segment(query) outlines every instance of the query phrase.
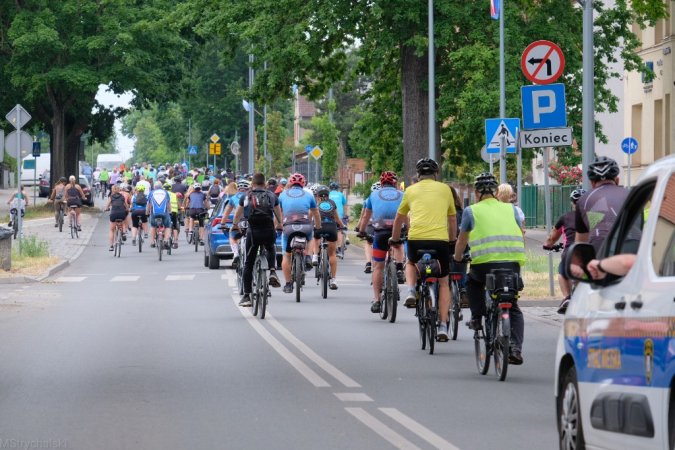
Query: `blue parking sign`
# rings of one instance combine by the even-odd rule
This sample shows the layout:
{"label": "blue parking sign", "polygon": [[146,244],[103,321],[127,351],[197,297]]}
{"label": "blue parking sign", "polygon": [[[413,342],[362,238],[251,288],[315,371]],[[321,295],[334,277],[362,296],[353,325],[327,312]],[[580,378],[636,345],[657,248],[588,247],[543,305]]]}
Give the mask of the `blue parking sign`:
{"label": "blue parking sign", "polygon": [[560,128],[567,126],[566,111],[565,88],[564,84],[552,84],[548,85],[525,86],[521,87],[521,91],[523,118],[523,129],[529,129]]}

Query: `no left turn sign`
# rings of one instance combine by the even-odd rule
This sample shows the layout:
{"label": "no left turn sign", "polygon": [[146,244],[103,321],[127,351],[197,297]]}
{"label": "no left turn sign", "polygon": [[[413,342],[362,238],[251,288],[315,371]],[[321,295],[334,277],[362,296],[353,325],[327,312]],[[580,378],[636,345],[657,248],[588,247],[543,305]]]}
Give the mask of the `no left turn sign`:
{"label": "no left turn sign", "polygon": [[521,65],[523,72],[528,79],[534,83],[542,85],[552,83],[556,81],[564,71],[565,62],[562,50],[554,43],[542,40],[533,43],[528,46],[524,52],[521,59]]}

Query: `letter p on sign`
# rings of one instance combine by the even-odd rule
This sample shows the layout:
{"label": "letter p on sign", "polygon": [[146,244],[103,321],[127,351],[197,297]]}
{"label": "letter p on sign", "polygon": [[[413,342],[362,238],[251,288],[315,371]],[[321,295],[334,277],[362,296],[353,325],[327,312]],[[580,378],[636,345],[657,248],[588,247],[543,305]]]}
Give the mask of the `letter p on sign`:
{"label": "letter p on sign", "polygon": [[521,89],[523,120],[523,130],[550,128],[559,128],[567,126],[565,92],[565,86],[562,84],[552,84],[543,86],[523,86]]}
{"label": "letter p on sign", "polygon": [[[539,91],[533,92],[533,119],[536,124],[541,124],[541,114],[549,114],[556,111],[556,100],[555,93],[551,90],[543,90]],[[548,98],[548,101],[544,100]]]}

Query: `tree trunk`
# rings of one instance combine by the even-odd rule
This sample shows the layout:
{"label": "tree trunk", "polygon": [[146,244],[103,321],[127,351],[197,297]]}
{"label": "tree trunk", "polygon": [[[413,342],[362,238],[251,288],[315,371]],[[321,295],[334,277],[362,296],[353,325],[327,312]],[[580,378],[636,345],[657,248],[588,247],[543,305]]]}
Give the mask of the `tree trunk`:
{"label": "tree trunk", "polygon": [[79,151],[81,138],[88,126],[88,119],[78,119],[73,125],[71,130],[67,135],[65,146],[65,167],[67,175],[74,175],[79,179]]}
{"label": "tree trunk", "polygon": [[53,108],[53,116],[51,121],[52,127],[50,175],[51,180],[58,180],[61,176],[68,178],[65,153],[65,130],[66,126],[65,119],[65,111],[61,105],[52,104]]}
{"label": "tree trunk", "polygon": [[415,47],[401,45],[401,72],[402,106],[403,135],[404,149],[404,175],[406,184],[410,183],[411,177],[416,174],[416,162],[421,158],[428,156],[428,123],[429,119],[428,108],[428,94],[424,86],[428,79],[427,54],[419,58],[415,53]]}

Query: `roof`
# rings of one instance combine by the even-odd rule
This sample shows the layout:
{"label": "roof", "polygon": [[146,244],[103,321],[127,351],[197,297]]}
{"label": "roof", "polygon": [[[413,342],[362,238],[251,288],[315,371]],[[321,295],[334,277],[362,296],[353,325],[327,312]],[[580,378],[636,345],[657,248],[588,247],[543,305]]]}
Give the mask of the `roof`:
{"label": "roof", "polygon": [[298,108],[300,117],[313,117],[316,113],[316,109],[314,103],[309,101],[303,95],[298,95]]}

